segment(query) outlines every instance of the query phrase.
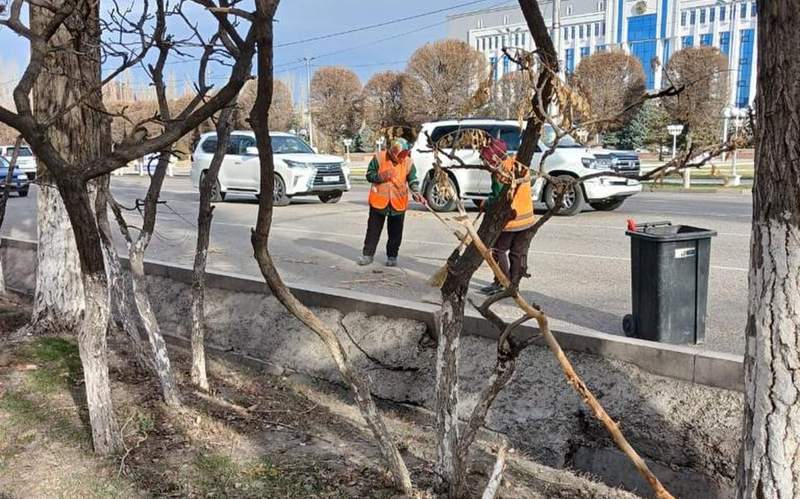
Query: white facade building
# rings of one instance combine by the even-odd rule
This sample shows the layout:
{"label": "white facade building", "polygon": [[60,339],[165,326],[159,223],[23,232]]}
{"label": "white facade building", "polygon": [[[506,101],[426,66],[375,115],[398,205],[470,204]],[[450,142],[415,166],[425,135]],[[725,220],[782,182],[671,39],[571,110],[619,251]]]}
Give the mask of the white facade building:
{"label": "white facade building", "polygon": [[[599,51],[619,47],[639,58],[644,68],[649,89],[662,88],[662,71],[653,67],[652,60],[657,57],[664,65],[673,53],[687,46],[712,45],[728,56],[730,75],[730,106],[742,108],[751,104],[755,96],[757,43],[756,3],[751,0],[557,0],[540,2],[541,9],[557,49],[562,70],[572,73],[582,58]],[[464,40],[487,56],[497,79],[517,68],[503,55],[502,47],[532,49],[534,45],[521,11],[516,3],[448,17],[450,36]],[[553,4],[561,6],[554,31]]]}

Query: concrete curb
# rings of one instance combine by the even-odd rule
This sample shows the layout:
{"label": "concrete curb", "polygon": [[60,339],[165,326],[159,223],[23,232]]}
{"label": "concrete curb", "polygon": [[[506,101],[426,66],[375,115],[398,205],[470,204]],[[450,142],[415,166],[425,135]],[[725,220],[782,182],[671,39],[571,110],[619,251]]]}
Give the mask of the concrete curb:
{"label": "concrete curb", "polygon": [[[602,333],[553,331],[564,350],[580,352],[618,360],[633,364],[650,373],[689,382],[736,391],[743,391],[743,356],[718,352],[702,350],[689,346],[664,344]],[[299,299],[308,306],[335,308],[344,313],[361,312],[365,314],[416,320],[426,324],[430,331],[435,331],[435,315],[439,308],[435,305],[310,284],[287,283]],[[269,293],[265,283],[257,277],[231,273],[207,272],[207,281],[211,287],[238,292]],[[164,277],[183,283],[191,283],[192,271],[191,267],[150,260],[144,264],[147,275]],[[496,339],[498,334],[489,323],[476,313],[471,311],[466,314],[464,322],[464,334]],[[36,251],[36,242],[5,238],[1,238],[0,247]],[[538,327],[524,326],[519,329],[523,335],[539,335]],[[123,265],[127,265],[127,259],[122,258]],[[542,340],[537,340],[537,344],[544,344]],[[33,290],[20,290],[29,293]]]}

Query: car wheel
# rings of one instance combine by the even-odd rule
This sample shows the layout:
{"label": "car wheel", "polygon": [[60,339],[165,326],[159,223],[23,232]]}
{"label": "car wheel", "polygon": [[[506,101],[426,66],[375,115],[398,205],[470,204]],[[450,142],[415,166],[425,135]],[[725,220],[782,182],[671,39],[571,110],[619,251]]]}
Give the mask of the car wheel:
{"label": "car wheel", "polygon": [[612,199],[612,200],[590,203],[590,206],[594,209],[598,211],[612,211],[617,209],[623,205],[625,199]]}
{"label": "car wheel", "polygon": [[[562,200],[562,206],[557,214],[563,216],[573,216],[581,212],[585,203],[582,189],[580,185],[574,184],[570,190],[564,196]],[[549,182],[545,188],[544,199],[548,209],[552,210],[555,206],[555,186]],[[575,179],[568,175],[562,175],[557,177],[566,181]]]}
{"label": "car wheel", "polygon": [[27,197],[29,192],[28,188],[21,190],[18,191],[18,196],[21,197]]}
{"label": "car wheel", "polygon": [[275,175],[274,179],[273,198],[273,202],[274,206],[286,206],[290,204],[290,197],[286,193],[286,189],[285,184],[283,180],[279,175]]}
{"label": "car wheel", "polygon": [[[210,195],[210,202],[221,202],[225,200],[226,193],[222,191],[218,179],[212,187]],[[206,177],[206,172],[202,172],[200,179],[200,185],[201,189]]]}
{"label": "car wheel", "polygon": [[342,191],[332,191],[324,193],[318,195],[319,199],[324,203],[332,204],[337,203],[342,199],[343,193]]}
{"label": "car wheel", "polygon": [[[456,200],[448,195],[449,193],[444,190],[435,182],[431,179],[426,190],[425,196],[429,206],[436,212],[449,212],[454,210],[456,204]],[[451,179],[448,178],[449,191],[457,194],[457,190]]]}

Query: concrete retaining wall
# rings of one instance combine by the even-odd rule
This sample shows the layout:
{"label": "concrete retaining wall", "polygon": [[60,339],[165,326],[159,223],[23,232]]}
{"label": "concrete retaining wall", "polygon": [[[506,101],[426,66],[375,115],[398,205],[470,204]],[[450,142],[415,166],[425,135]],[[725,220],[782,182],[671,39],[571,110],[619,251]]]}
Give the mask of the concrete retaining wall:
{"label": "concrete retaining wall", "polygon": [[[564,343],[575,366],[632,443],[677,497],[732,497],[740,433],[742,397],[737,391],[715,388],[696,381],[739,377],[734,356],[713,357],[680,347],[658,348],[625,338],[586,337],[561,333],[558,338]],[[497,400],[488,418],[489,428],[507,434],[518,447],[547,465],[569,467],[595,475],[608,483],[646,494],[648,489],[568,385],[548,349],[537,344],[521,354],[515,379]],[[355,293],[303,285],[294,287],[297,295],[338,331],[354,363],[372,378],[376,396],[432,408],[435,351],[421,342],[432,321],[433,306],[361,296]],[[270,295],[262,282],[250,277],[213,273],[206,301],[209,326],[208,343],[218,349],[277,371],[287,370],[337,382],[339,377],[321,342]],[[183,338],[190,337],[190,270],[151,262],[147,267],[152,301],[164,332]],[[495,343],[486,324],[471,316],[467,322],[468,335],[463,338],[460,375],[465,416],[494,366]],[[35,247],[29,243],[5,240],[1,251],[9,287],[31,291],[34,283]],[[404,372],[376,367],[348,338],[348,333],[361,348],[385,364],[405,368]],[[635,363],[671,374],[671,378],[655,375],[623,360],[639,355]]]}

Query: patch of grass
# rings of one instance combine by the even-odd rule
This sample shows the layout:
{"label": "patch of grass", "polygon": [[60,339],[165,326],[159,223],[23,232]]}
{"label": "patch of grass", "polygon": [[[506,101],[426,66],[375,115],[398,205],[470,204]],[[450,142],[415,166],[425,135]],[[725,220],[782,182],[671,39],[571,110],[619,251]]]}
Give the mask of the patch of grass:
{"label": "patch of grass", "polygon": [[22,431],[34,429],[38,426],[43,428],[48,437],[62,441],[72,445],[76,444],[89,446],[90,441],[88,432],[83,426],[74,422],[62,414],[34,400],[21,391],[11,391],[4,394],[0,401],[0,410],[4,410],[10,415],[9,428],[13,431]]}
{"label": "patch of grass", "polygon": [[311,496],[318,497],[343,498],[348,497],[333,484],[324,481],[320,470],[312,467],[294,468],[286,471],[274,465],[267,459],[261,459],[244,463],[238,463],[229,457],[217,454],[198,455],[194,462],[195,476],[192,485],[194,495],[219,498],[255,498],[262,497],[305,498]]}
{"label": "patch of grass", "polygon": [[38,369],[28,373],[27,378],[34,390],[47,394],[75,385],[82,377],[82,367],[77,345],[73,342],[64,338],[52,337],[44,337],[36,340],[24,348],[20,355],[24,359],[37,365]]}

